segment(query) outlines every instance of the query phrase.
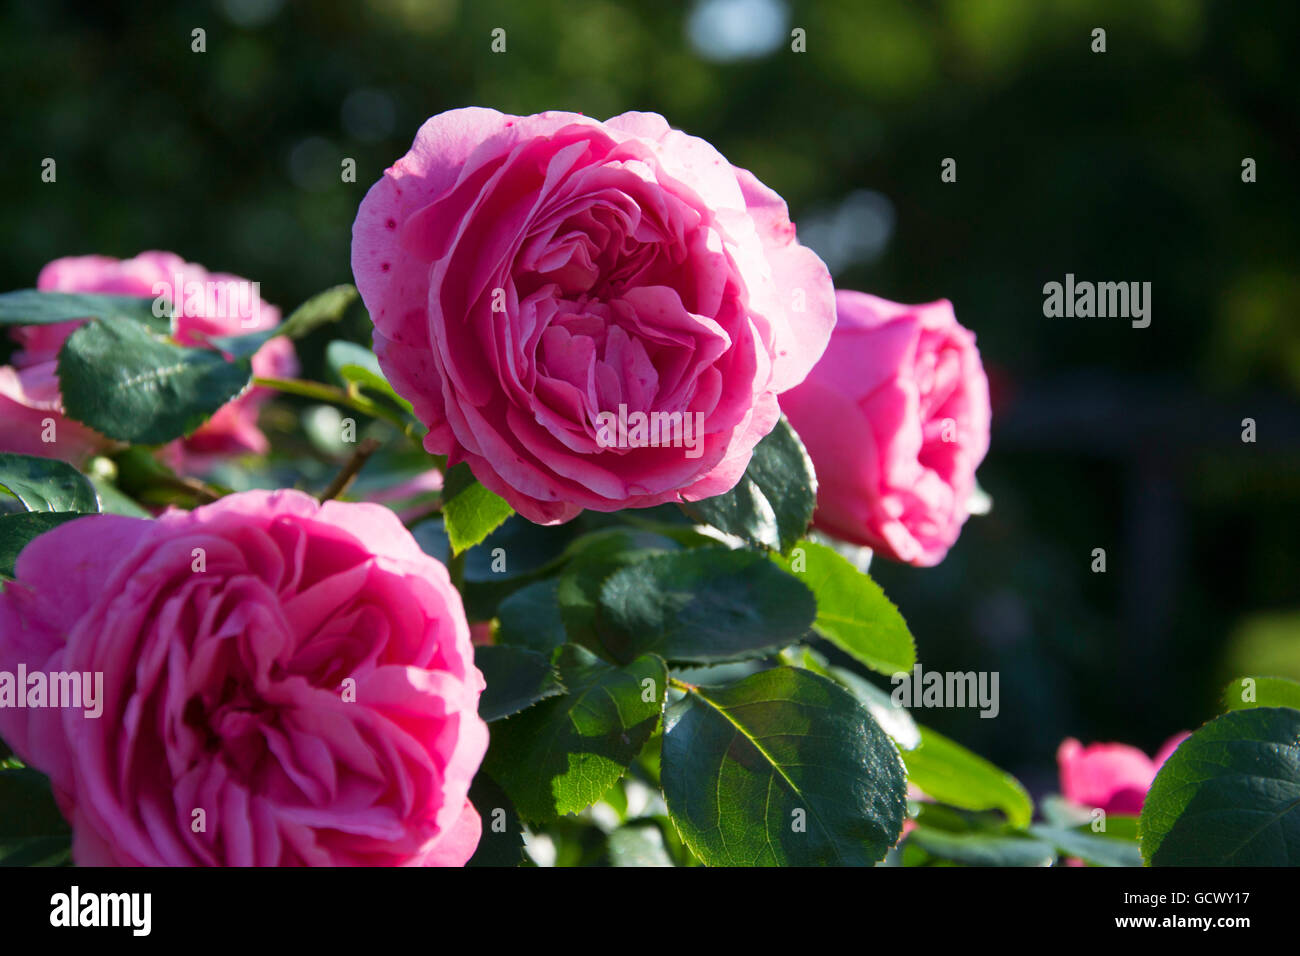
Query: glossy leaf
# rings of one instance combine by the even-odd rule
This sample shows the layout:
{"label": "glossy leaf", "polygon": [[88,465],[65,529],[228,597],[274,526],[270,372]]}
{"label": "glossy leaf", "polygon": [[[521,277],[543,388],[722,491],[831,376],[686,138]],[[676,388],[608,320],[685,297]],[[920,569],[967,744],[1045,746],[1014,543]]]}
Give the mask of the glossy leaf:
{"label": "glossy leaf", "polygon": [[564,693],[565,689],[551,663],[549,656],[519,647],[503,646],[477,646],[475,650],[475,664],[484,676],[486,687],[480,699],[479,714],[485,721],[492,722],[517,713],[546,698]]}
{"label": "glossy leaf", "polygon": [[762,671],[726,687],[695,687],[669,709],[662,743],[661,780],[671,818],[691,852],[709,865],[873,865],[897,841],[906,808],[904,770],[895,746],[865,710],[847,691],[828,679],[799,668],[779,667]]}
{"label": "glossy leaf", "polygon": [[921,737],[920,745],[903,754],[909,781],[928,796],[942,803],[972,810],[1001,810],[1013,826],[1024,827],[1030,823],[1033,811],[1032,801],[1022,785],[1011,775],[941,734],[918,724]]}
{"label": "glossy leaf", "polygon": [[876,583],[830,547],[806,540],[799,543],[790,556],[773,558],[807,586],[815,594],[817,606],[816,629],[819,634],[872,669],[887,674],[911,670],[916,660],[914,640],[901,614]]}
{"label": "glossy leaf", "polygon": [[598,800],[624,773],[658,726],[666,689],[667,671],[662,660],[652,655],[643,656],[622,668],[603,662],[583,648],[570,644],[558,649],[553,660],[569,693],[541,702],[493,726],[492,741],[484,766],[513,800],[523,820],[541,821],[581,810]]}
{"label": "glossy leaf", "polygon": [[701,548],[648,557],[612,574],[601,587],[598,614],[598,627],[602,644],[620,661],[651,651],[671,661],[710,663],[761,656],[805,637],[817,612],[811,592],[792,576],[784,573],[758,552],[720,548]]}
{"label": "glossy leaf", "polygon": [[475,480],[467,465],[462,462],[448,471],[443,490],[443,517],[453,554],[458,554],[480,543],[514,513],[509,504]]}
{"label": "glossy leaf", "polygon": [[772,431],[758,443],[743,476],[733,489],[721,495],[682,504],[683,511],[695,519],[755,544],[786,552],[805,534],[811,522],[816,501],[817,482],[811,461],[801,441],[783,416]]}
{"label": "glossy leaf", "polygon": [[1147,794],[1139,824],[1143,857],[1149,864],[1159,866],[1291,866],[1300,864],[1300,710],[1287,707],[1258,707],[1225,714],[1207,723],[1186,739],[1162,766]]}
{"label": "glossy leaf", "polygon": [[226,403],[241,394],[252,378],[249,360],[227,362],[217,351],[178,346],[152,335],[138,323],[122,320],[95,320],[79,328],[65,342],[59,354],[58,373],[66,414],[111,438],[139,444],[158,444],[191,434]]}
{"label": "glossy leaf", "polygon": [[0,486],[15,496],[29,512],[69,512],[94,513],[100,510],[99,498],[91,481],[70,465],[57,459],[0,452]]}

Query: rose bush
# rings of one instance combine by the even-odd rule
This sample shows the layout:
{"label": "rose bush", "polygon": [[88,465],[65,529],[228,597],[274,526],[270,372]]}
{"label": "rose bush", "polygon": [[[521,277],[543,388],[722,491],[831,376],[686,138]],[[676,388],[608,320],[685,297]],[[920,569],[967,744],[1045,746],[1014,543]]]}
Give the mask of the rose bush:
{"label": "rose bush", "polygon": [[[973,339],[945,300],[915,307],[832,289],[824,265],[797,242],[783,201],[748,173],[654,114],[625,114],[603,123],[570,112],[518,117],[472,108],[434,116],[362,202],[351,237],[355,277],[373,322],[373,353],[346,317],[359,289],[337,284],[302,303],[285,326],[258,297],[256,317],[230,311],[208,295],[212,275],[169,254],[61,259],[41,273],[41,291],[0,292],[0,323],[15,329],[19,348],[0,386],[0,864],[444,864],[875,865],[1276,862],[1292,851],[1257,823],[1293,813],[1300,684],[1246,675],[1224,695],[1231,713],[1203,725],[1163,768],[1133,748],[1065,742],[1058,756],[1067,800],[1141,818],[1095,833],[1064,800],[1042,803],[1009,773],[916,719],[866,672],[894,681],[918,668],[920,640],[862,563],[809,536],[810,526],[914,565],[936,564],[959,535],[989,438],[988,386]],[[255,377],[291,396],[275,413],[302,431],[267,458],[180,478],[148,458],[266,450],[256,423]],[[944,676],[916,707],[968,706],[973,672]],[[53,673],[102,681],[94,703],[47,699]],[[323,380],[290,380],[290,338],[309,336]],[[179,315],[169,335],[149,303],[180,276]],[[34,443],[46,417],[57,417],[59,444]],[[635,514],[574,516],[671,502],[682,506]],[[78,462],[102,450],[90,476],[50,455]],[[134,301],[53,291],[129,293]],[[230,491],[291,484],[303,491]]]}
{"label": "rose bush", "polygon": [[975,471],[988,449],[990,424],[989,389],[973,334],[958,324],[951,305],[946,299],[923,305],[902,305],[860,292],[840,290],[836,296],[838,320],[827,352],[802,384],[781,396],[781,407],[804,442],[816,467],[819,482],[815,525],[835,537],[875,549],[887,558],[922,566],[940,563],[968,518]]}
{"label": "rose bush", "polygon": [[91,718],[78,709],[0,708],[0,734],[26,762],[49,775],[59,805],[73,826],[75,862],[86,865],[464,864],[479,841],[481,822],[466,793],[487,747],[487,728],[476,712],[483,679],[476,668],[461,600],[442,565],[424,554],[396,517],[381,505],[318,502],[296,491],[242,493],[190,512],[170,511],[155,521],[100,514],[73,520],[38,538],[21,554],[15,579],[0,594],[0,671],[103,673],[102,715]]}
{"label": "rose bush", "polygon": [[[584,508],[602,511],[711,497],[736,485],[757,442],[773,428],[779,414],[776,396],[801,381],[825,348],[835,315],[830,275],[815,254],[798,244],[783,199],[704,141],[673,129],[656,113],[628,113],[603,122],[563,111],[521,117],[470,107],[433,116],[420,130],[411,149],[368,191],[353,227],[352,264],[358,286],[375,325],[374,348],[389,379],[427,428],[426,449],[469,463],[476,477],[531,521],[549,524],[569,520]],[[678,415],[697,447],[612,442],[601,430],[601,413],[616,414]]]}
{"label": "rose bush", "polygon": [[[279,309],[249,295],[242,308],[225,296],[221,286],[249,288],[248,281],[230,274],[213,273],[170,252],[150,251],[124,261],[97,255],[61,258],[46,265],[38,276],[37,289],[62,292],[88,292],[145,297],[157,297],[162,289],[176,307],[173,335],[181,345],[203,345],[208,338],[273,329],[280,321]],[[0,450],[57,457],[75,464],[109,444],[101,435],[62,415],[56,374],[58,353],[65,340],[82,322],[70,321],[49,325],[18,326],[10,330],[19,347],[12,357],[12,365],[0,369]],[[190,436],[164,446],[163,459],[177,470],[198,470],[220,455],[266,452],[268,444],[257,423],[258,409],[271,392],[255,387],[223,407]],[[286,378],[297,373],[297,364],[291,343],[276,337],[262,346],[252,358],[255,375]],[[43,423],[53,419],[53,442],[45,441]]]}

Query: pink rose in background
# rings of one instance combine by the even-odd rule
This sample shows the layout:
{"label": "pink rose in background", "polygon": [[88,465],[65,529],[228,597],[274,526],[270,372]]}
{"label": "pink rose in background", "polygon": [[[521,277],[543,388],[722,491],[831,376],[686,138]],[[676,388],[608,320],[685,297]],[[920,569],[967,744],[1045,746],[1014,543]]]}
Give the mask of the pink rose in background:
{"label": "pink rose in background", "polygon": [[959,324],[947,300],[921,305],[900,305],[864,293],[840,290],[836,296],[838,320],[827,352],[802,384],[781,396],[781,407],[809,451],[819,480],[815,525],[832,536],[873,549],[888,558],[920,566],[937,565],[956,540],[968,515],[976,468],[988,450],[990,423],[989,390],[973,334]]}
{"label": "pink rose in background", "polygon": [[[155,521],[101,514],[73,520],[37,538],[19,556],[16,579],[0,593],[0,670],[102,673],[99,717],[80,708],[0,709],[0,734],[24,761],[49,775],[60,806],[74,828],[73,858],[81,865],[462,865],[477,846],[482,824],[466,793],[487,747],[487,728],[476,712],[484,681],[475,666],[465,612],[444,566],[424,554],[394,514],[379,504],[319,503],[299,491],[234,494],[192,512],[170,511]],[[205,829],[195,833],[195,810],[204,810]]]}
{"label": "pink rose in background", "polygon": [[[102,256],[67,257],[50,263],[41,270],[36,287],[46,291],[78,292],[155,297],[161,282],[180,308],[175,327],[176,340],[187,345],[203,345],[205,338],[250,333],[275,327],[280,322],[279,310],[254,296],[247,280],[228,274],[212,273],[169,252],[146,252],[132,259],[120,260]],[[52,325],[20,327],[10,330],[19,347],[12,357],[13,366],[0,369],[0,450],[62,458],[75,464],[111,443],[86,427],[62,415],[56,374],[58,350],[81,322],[71,321]],[[255,387],[224,406],[191,436],[163,447],[162,458],[178,471],[204,468],[214,456],[265,452],[269,445],[257,425],[258,408],[271,393]],[[251,359],[256,376],[292,377],[298,368],[291,343],[278,337],[267,342]],[[55,443],[43,442],[41,422],[54,418]],[[240,300],[222,292],[242,287],[244,308],[239,307]]]}
{"label": "pink rose in background", "polygon": [[[478,479],[533,522],[569,521],[584,508],[603,511],[710,497],[729,490],[743,473],[754,447],[780,417],[776,396],[801,381],[824,350],[834,319],[833,289],[824,263],[798,243],[783,200],[746,171],[733,166],[707,142],[672,129],[658,114],[628,113],[603,122],[563,111],[520,117],[469,107],[440,114],[423,124],[409,153],[387,170],[363,200],[353,230],[352,265],[358,287],[375,325],[374,343],[382,368],[428,429],[425,448],[468,463]],[[678,431],[653,446],[649,434],[609,427],[619,413],[677,415]]]}
{"label": "pink rose in background", "polygon": [[1169,739],[1153,759],[1132,746],[1115,743],[1099,743],[1084,747],[1077,739],[1068,738],[1061,743],[1057,753],[1062,793],[1069,800],[1083,807],[1103,809],[1108,814],[1140,815],[1145,796],[1158,770],[1173,752],[1190,734],[1184,731]]}

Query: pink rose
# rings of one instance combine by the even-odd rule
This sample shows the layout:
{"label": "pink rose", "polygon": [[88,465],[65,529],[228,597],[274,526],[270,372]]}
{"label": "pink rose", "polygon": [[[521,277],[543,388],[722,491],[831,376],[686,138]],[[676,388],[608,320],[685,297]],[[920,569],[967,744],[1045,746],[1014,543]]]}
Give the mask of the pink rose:
{"label": "pink rose", "polygon": [[43,362],[20,370],[10,366],[0,366],[0,451],[61,459],[78,465],[106,444],[105,439],[94,431],[62,414],[55,362]]}
{"label": "pink rose", "polygon": [[968,515],[976,468],[988,450],[990,422],[989,389],[972,333],[959,325],[947,299],[924,305],[901,305],[859,292],[839,291],[836,296],[838,319],[828,351],[802,384],[781,397],[781,407],[812,457],[819,483],[815,525],[830,535],[870,548],[892,559],[925,567],[939,563],[957,538]]}
{"label": "pink rose", "polygon": [[81,707],[0,710],[0,734],[23,760],[49,775],[58,801],[74,830],[73,858],[81,865],[462,865],[476,848],[482,825],[466,794],[487,746],[487,728],[476,712],[484,681],[474,666],[467,619],[444,566],[423,553],[395,515],[380,505],[317,501],[297,491],[237,493],[191,512],[169,511],[157,520],[98,515],[75,519],[37,538],[19,556],[16,579],[0,593],[0,671],[101,673],[97,718]]}
{"label": "pink rose", "polygon": [[[247,281],[233,275],[212,273],[169,252],[146,252],[132,259],[118,260],[101,256],[68,257],[51,262],[42,269],[36,287],[47,291],[80,292],[155,297],[164,283],[168,297],[180,307],[175,336],[184,345],[202,345],[207,337],[243,334],[276,327],[280,311],[261,300]],[[0,420],[0,450],[59,457],[78,464],[91,453],[109,446],[108,440],[61,414],[56,373],[57,351],[81,322],[71,321],[53,325],[17,327],[11,331],[20,348],[13,354],[13,367],[0,367],[0,408],[8,413]],[[257,425],[258,408],[272,392],[255,387],[226,405],[189,437],[163,447],[163,460],[178,470],[202,469],[214,456],[266,452],[269,444]],[[291,343],[278,337],[265,344],[252,358],[254,374],[265,377],[292,377],[298,368]],[[55,443],[45,443],[39,423],[53,417]]]}
{"label": "pink rose", "polygon": [[1062,793],[1069,800],[1083,807],[1103,809],[1108,814],[1140,814],[1145,797],[1158,770],[1173,752],[1190,734],[1182,732],[1169,739],[1162,747],[1153,760],[1137,748],[1117,743],[1099,743],[1085,747],[1076,739],[1070,737],[1061,743],[1057,753]]}
{"label": "pink rose", "polygon": [[[603,122],[563,111],[520,117],[469,107],[440,114],[423,124],[410,151],[369,190],[354,223],[352,265],[358,286],[375,325],[374,345],[385,373],[428,428],[426,449],[468,462],[478,479],[533,522],[569,521],[584,508],[605,511],[714,496],[731,488],[743,473],[754,447],[780,416],[776,395],[801,381],[824,350],[834,318],[833,289],[824,263],[798,243],[783,200],[704,141],[672,129],[658,114],[628,113]],[[613,426],[622,410],[627,427]]]}

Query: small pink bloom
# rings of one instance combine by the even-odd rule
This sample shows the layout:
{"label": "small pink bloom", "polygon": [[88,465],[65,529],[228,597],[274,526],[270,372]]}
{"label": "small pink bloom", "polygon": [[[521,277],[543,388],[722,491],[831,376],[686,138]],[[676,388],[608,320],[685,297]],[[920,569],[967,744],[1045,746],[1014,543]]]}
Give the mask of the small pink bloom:
{"label": "small pink bloom", "polygon": [[[46,291],[79,292],[155,297],[164,285],[169,298],[180,307],[174,334],[183,345],[202,345],[208,337],[243,334],[274,328],[279,322],[279,310],[251,294],[251,284],[235,275],[212,273],[169,252],[147,252],[126,261],[95,255],[58,259],[42,268],[36,287]],[[60,347],[81,322],[71,321],[53,325],[19,327],[10,331],[20,348],[14,353],[12,369],[25,384],[21,390],[0,373],[0,406],[12,411],[0,421],[0,449],[62,458],[76,463],[111,444],[101,436],[62,415],[57,392],[56,363]],[[174,468],[187,471],[202,469],[218,456],[268,451],[267,440],[257,426],[257,410],[272,393],[255,387],[225,406],[188,438],[164,446],[161,457]],[[264,377],[291,377],[298,368],[291,343],[278,337],[265,344],[252,358],[254,374]],[[54,417],[57,444],[47,444],[31,422]]]}
{"label": "small pink bloom", "polygon": [[957,538],[968,514],[976,469],[988,450],[990,421],[988,384],[972,334],[958,323],[947,299],[924,305],[902,305],[859,292],[839,291],[836,296],[838,320],[825,354],[803,383],[781,396],[781,407],[807,448],[819,478],[816,525],[828,534],[875,550],[891,559],[922,566],[938,564]]}
{"label": "small pink bloom", "polygon": [[[740,478],[758,441],[773,428],[780,414],[775,396],[801,381],[824,350],[834,319],[833,289],[824,263],[797,242],[784,200],[706,142],[673,129],[656,113],[629,113],[601,122],[575,113],[551,112],[522,117],[467,107],[426,120],[409,151],[369,190],[353,227],[352,265],[358,286],[375,325],[375,349],[386,375],[429,430],[424,447],[470,465],[479,480],[535,523],[567,522],[585,508],[603,511],[709,497],[729,490]],[[609,427],[620,414],[677,416],[677,438],[665,440]]]}
{"label": "small pink bloom", "polygon": [[35,539],[18,557],[17,579],[0,592],[0,670],[102,674],[98,717],[80,708],[0,708],[0,734],[23,760],[47,774],[73,830],[73,858],[81,865],[462,865],[473,854],[482,828],[467,793],[487,746],[487,728],[476,712],[484,680],[474,665],[467,619],[444,566],[424,554],[394,514],[379,505],[316,501],[299,491],[236,494],[190,512],[170,511],[155,521],[100,514],[73,520]]}
{"label": "small pink bloom", "polygon": [[1118,743],[1098,743],[1084,747],[1077,739],[1068,738],[1061,743],[1057,755],[1062,793],[1068,800],[1087,808],[1099,808],[1110,814],[1136,815],[1141,812],[1143,801],[1158,770],[1189,733],[1183,732],[1169,739],[1162,747],[1153,760],[1135,747]]}

